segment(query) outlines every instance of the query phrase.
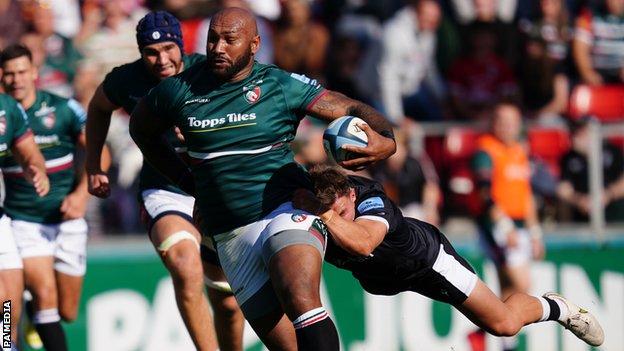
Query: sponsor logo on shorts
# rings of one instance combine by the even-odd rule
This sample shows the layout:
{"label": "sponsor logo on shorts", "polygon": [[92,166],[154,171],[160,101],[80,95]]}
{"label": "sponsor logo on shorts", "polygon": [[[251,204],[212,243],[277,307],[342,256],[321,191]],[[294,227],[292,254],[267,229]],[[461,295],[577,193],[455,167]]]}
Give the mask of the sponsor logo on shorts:
{"label": "sponsor logo on shorts", "polygon": [[305,221],[307,218],[308,217],[304,214],[293,214],[291,217],[291,218],[294,222],[299,223]]}

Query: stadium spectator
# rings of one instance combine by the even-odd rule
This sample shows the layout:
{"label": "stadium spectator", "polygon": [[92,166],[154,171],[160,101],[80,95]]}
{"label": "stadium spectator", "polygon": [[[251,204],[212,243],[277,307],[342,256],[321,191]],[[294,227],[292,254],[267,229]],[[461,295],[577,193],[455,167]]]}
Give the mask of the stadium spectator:
{"label": "stadium spectator", "polygon": [[319,79],[323,76],[327,51],[329,43],[329,33],[323,25],[313,21],[309,2],[305,0],[284,0],[282,4],[282,13],[276,24],[274,39],[274,62],[282,69],[302,74]]}
{"label": "stadium spectator", "polygon": [[[472,161],[479,194],[483,205],[482,212],[477,219],[480,232],[480,238],[487,254],[493,261],[498,272],[502,301],[516,292],[528,293],[530,285],[530,263],[533,258],[542,258],[544,253],[541,228],[540,228],[530,182],[530,167],[527,153],[519,140],[522,124],[522,117],[519,109],[515,105],[504,103],[495,106],[492,117],[491,132],[478,139],[478,150]],[[504,339],[504,350],[515,350],[516,339]]]}
{"label": "stadium spectator", "polygon": [[[591,206],[591,198],[589,188],[589,178],[588,155],[590,142],[589,127],[590,118],[584,118],[573,124],[572,141],[572,148],[561,160],[561,179],[557,192],[560,199],[573,208],[573,219],[587,221]],[[624,221],[624,156],[619,148],[605,141],[602,147],[604,192],[603,202],[605,209],[605,216],[608,221]]]}
{"label": "stadium spectator", "polygon": [[601,0],[599,6],[585,8],[577,19],[573,44],[573,57],[582,81],[590,85],[600,85],[608,83],[622,83],[624,79],[624,0]]}
{"label": "stadium spectator", "polygon": [[[518,59],[518,33],[517,26],[511,23],[514,17],[516,8],[516,0],[454,0],[456,12],[459,16],[460,30],[465,48],[470,45],[470,36],[474,27],[484,27],[495,37],[494,46],[498,55],[506,61],[509,66],[514,67]],[[473,10],[467,12],[461,9],[467,6]],[[467,16],[461,13],[466,12]]]}
{"label": "stadium spectator", "polygon": [[4,48],[11,43],[17,41],[21,34],[25,31],[26,27],[24,21],[16,19],[22,18],[22,11],[19,2],[16,0],[0,0],[0,48]]}
{"label": "stadium spectator", "polygon": [[79,32],[81,25],[80,0],[49,0],[49,5],[52,10],[54,18],[54,24],[55,32],[67,38],[72,38]]}
{"label": "stadium spectator", "polygon": [[73,82],[77,67],[79,61],[82,57],[80,53],[74,46],[72,40],[55,32],[54,15],[51,8],[45,3],[35,3],[32,6],[32,30],[42,36],[45,52],[45,64],[55,70],[65,75],[68,83]]}
{"label": "stadium spectator", "polygon": [[363,55],[363,48],[359,41],[354,36],[339,36],[333,40],[330,49],[332,53],[327,60],[328,64],[326,75],[326,79],[328,88],[335,90],[359,100],[365,100],[365,97],[358,87],[357,82],[358,67]]}
{"label": "stadium spectator", "polygon": [[518,91],[513,73],[509,65],[495,52],[496,37],[488,24],[476,24],[470,27],[469,43],[470,47],[468,53],[459,58],[452,66],[449,73],[449,84],[451,103],[456,118],[467,120],[475,120],[484,118],[489,107],[498,102],[505,99],[516,99]]}
{"label": "stadium spectator", "polygon": [[407,115],[418,120],[438,120],[442,119],[442,113],[437,101],[443,94],[443,84],[435,66],[436,31],[439,25],[442,14],[438,2],[431,0],[412,1],[399,11],[384,25],[382,37],[378,46],[372,46],[368,55],[376,56],[379,60],[366,60],[375,66],[365,69],[368,73],[363,78],[366,82],[360,82],[360,86],[374,87],[372,99],[381,104],[388,118],[398,126]]}
{"label": "stadium spectator", "polygon": [[[91,65],[99,71],[98,78],[98,82],[102,80],[105,74],[109,72],[115,67],[127,62],[134,61],[140,56],[136,47],[135,30],[137,19],[131,16],[127,13],[122,5],[122,0],[109,0],[100,3],[99,8],[92,10],[98,12],[90,14],[91,18],[101,18],[95,31],[90,34],[83,33],[84,39],[80,44],[80,48],[86,58],[80,64],[87,65]],[[136,11],[133,15],[140,15]]]}
{"label": "stadium spectator", "polygon": [[542,122],[559,121],[559,116],[566,112],[570,85],[567,75],[568,71],[569,47],[571,36],[571,30],[568,24],[568,16],[564,0],[539,0],[539,16],[534,19],[521,19],[520,24],[520,29],[523,35],[522,62],[520,69],[520,81],[524,106],[531,116],[539,118]]}
{"label": "stadium spectator", "polygon": [[409,150],[409,135],[406,130],[405,126],[395,132],[397,147],[396,153],[380,164],[373,172],[373,178],[382,184],[386,193],[401,209],[406,216],[418,219],[436,225],[440,224],[440,216],[438,209],[441,193],[437,174],[433,165],[426,154],[414,155]]}
{"label": "stadium spectator", "polygon": [[457,21],[465,24],[475,20],[486,20],[495,19],[495,18],[508,23],[513,21],[518,3],[518,0],[451,0],[451,2]]}
{"label": "stadium spectator", "polygon": [[33,58],[33,64],[37,67],[39,71],[36,85],[37,89],[49,91],[64,97],[71,97],[74,92],[67,73],[57,66],[51,65],[47,59],[47,56],[44,37],[40,34],[36,32],[26,32],[20,38],[20,43],[28,48],[32,52]]}

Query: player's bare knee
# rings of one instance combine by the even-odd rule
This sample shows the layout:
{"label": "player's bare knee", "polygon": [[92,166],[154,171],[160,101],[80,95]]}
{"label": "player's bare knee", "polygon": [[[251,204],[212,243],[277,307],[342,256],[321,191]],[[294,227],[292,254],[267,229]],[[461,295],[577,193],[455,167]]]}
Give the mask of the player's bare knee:
{"label": "player's bare knee", "polygon": [[46,307],[56,306],[58,302],[57,297],[56,287],[51,284],[40,284],[39,286],[28,288],[31,293],[35,302],[39,306],[47,306]]}
{"label": "player's bare knee", "polygon": [[214,297],[210,299],[213,309],[222,316],[229,319],[241,313],[237,302],[234,296],[232,295],[227,297],[219,298],[214,298]]}
{"label": "player's bare knee", "polygon": [[173,278],[186,284],[195,282],[197,285],[201,285],[203,281],[203,272],[199,252],[188,246],[184,247],[180,246],[178,247],[174,247],[170,249],[165,258],[166,264]]}

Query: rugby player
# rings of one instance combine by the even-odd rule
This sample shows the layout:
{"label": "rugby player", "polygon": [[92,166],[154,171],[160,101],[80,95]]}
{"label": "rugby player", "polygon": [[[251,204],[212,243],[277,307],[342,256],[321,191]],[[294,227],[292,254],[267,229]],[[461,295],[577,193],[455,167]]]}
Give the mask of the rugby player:
{"label": "rugby player", "polygon": [[558,294],[548,292],[539,298],[518,291],[502,301],[478,278],[473,269],[454,249],[446,237],[433,225],[403,215],[400,209],[387,196],[378,182],[357,176],[347,176],[338,169],[323,167],[312,171],[311,176],[314,186],[314,195],[305,190],[297,191],[294,201],[295,207],[318,214],[325,224],[330,234],[325,259],[336,267],[349,270],[367,292],[378,295],[393,295],[406,291],[413,291],[433,299],[453,305],[471,321],[493,335],[500,336],[511,336],[517,334],[521,328],[529,324],[545,321],[557,321],[591,346],[600,346],[604,339],[603,329],[593,315]]}
{"label": "rugby player", "polygon": [[[242,350],[243,318],[213,252],[202,245],[202,257],[200,257],[200,235],[192,222],[194,198],[185,193],[173,183],[162,176],[148,164],[144,163],[139,178],[140,198],[144,220],[151,241],[172,276],[178,308],[195,346],[200,350],[214,349],[216,345],[208,304],[203,290],[204,274],[209,288],[208,293],[214,312],[214,321],[221,350]],[[107,75],[89,104],[87,126],[87,169],[90,192],[99,197],[108,197],[110,192],[108,174],[99,168],[101,153],[109,127],[112,113],[120,107],[130,114],[139,100],[161,80],[179,73],[196,63],[206,59],[203,55],[184,55],[180,23],[172,14],[162,11],[148,13],[138,24],[136,33],[141,59],[118,67]],[[184,145],[176,138],[175,131],[168,132],[169,141],[182,153]]]}
{"label": "rugby player", "polygon": [[[202,234],[210,236],[215,245],[221,264],[244,315],[266,346],[273,350],[339,350],[339,341],[335,326],[320,302],[319,287],[325,241],[318,218],[293,208],[290,201],[294,190],[309,183],[306,172],[295,163],[289,144],[293,139],[300,120],[307,113],[326,120],[333,120],[344,115],[356,115],[369,123],[364,128],[370,143],[366,148],[349,148],[363,156],[343,163],[345,167],[358,168],[390,156],[396,149],[390,124],[373,108],[338,93],[326,90],[309,78],[255,62],[254,57],[261,45],[254,17],[250,12],[235,7],[219,11],[212,19],[207,40],[207,63],[196,65],[176,76],[164,80],[139,103],[131,116],[130,132],[148,162],[188,192],[196,195],[198,210],[203,218]],[[185,138],[192,164],[190,169],[161,138],[161,134],[176,124]]]}
{"label": "rugby player", "polygon": [[[18,103],[8,95],[0,94],[0,166],[2,168],[12,154],[24,171],[24,177],[30,185],[34,186],[34,190],[38,197],[45,196],[49,190],[49,182],[45,169],[45,161],[35,142],[32,132],[28,126],[26,114]],[[17,328],[20,320],[22,295],[24,287],[23,276],[23,265],[15,241],[9,218],[5,215],[2,206],[0,206],[0,297],[2,301],[11,301],[11,342],[10,351],[17,351]]]}
{"label": "rugby player", "polygon": [[5,211],[11,220],[11,226],[23,264],[25,288],[32,294],[32,322],[40,336],[46,350],[67,350],[66,340],[60,321],[72,322],[77,316],[83,280],[86,269],[87,224],[84,217],[89,196],[85,174],[77,175],[74,169],[74,154],[77,148],[85,148],[84,124],[87,116],[77,101],[65,98],[46,92],[36,90],[37,69],[32,60],[32,53],[23,45],[13,45],[4,49],[0,57],[0,66],[2,70],[2,85],[6,92],[19,102],[24,108],[36,142],[45,160],[45,168],[50,181],[50,191],[44,198],[31,186],[16,158],[8,157],[2,166],[6,186]]}

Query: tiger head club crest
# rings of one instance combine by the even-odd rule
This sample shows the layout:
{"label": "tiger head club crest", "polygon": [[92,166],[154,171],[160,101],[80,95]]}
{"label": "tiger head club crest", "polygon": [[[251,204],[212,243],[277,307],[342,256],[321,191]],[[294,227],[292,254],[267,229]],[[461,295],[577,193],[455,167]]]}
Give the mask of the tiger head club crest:
{"label": "tiger head club crest", "polygon": [[50,129],[54,126],[56,118],[55,113],[53,112],[43,117],[41,121],[42,121],[42,123],[46,128]]}
{"label": "tiger head club crest", "polygon": [[250,88],[245,87],[244,90],[244,95],[245,99],[248,103],[253,104],[259,100],[262,92],[261,93],[261,88],[258,86],[254,86]]}
{"label": "tiger head club crest", "polygon": [[4,135],[6,132],[6,127],[7,123],[6,121],[6,117],[2,116],[0,116],[0,135]]}
{"label": "tiger head club crest", "polygon": [[56,120],[55,112],[56,108],[53,106],[49,106],[44,102],[39,110],[35,112],[35,116],[39,118],[41,122],[46,128],[50,129],[54,127]]}

